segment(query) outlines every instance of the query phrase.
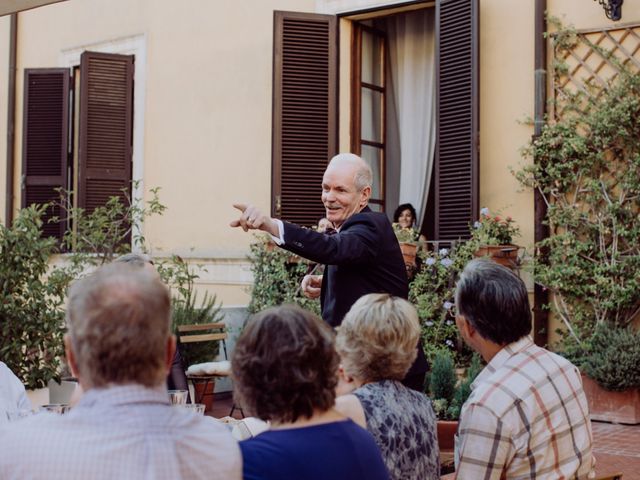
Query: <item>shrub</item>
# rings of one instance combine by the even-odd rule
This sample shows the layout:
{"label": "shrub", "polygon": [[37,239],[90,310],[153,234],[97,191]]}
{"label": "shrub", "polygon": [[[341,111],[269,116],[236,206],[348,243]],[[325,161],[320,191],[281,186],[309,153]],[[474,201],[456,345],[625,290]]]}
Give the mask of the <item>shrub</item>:
{"label": "shrub", "polygon": [[42,216],[48,205],[23,208],[18,214],[10,228],[0,225],[0,357],[29,389],[46,387],[49,380],[58,378],[61,360],[64,350],[62,338],[65,328],[63,306],[65,291],[71,280],[66,271],[56,268],[49,270],[48,260],[50,256],[58,251],[55,240],[41,237]]}
{"label": "shrub", "polygon": [[579,346],[575,344],[565,352],[566,356],[587,375],[607,390],[618,391],[636,388],[640,388],[640,334],[629,327],[615,329],[600,325],[589,341]]}
{"label": "shrub", "polygon": [[[198,277],[181,257],[175,255],[168,261],[163,262],[158,265],[158,270],[164,281],[173,286],[177,294],[173,295],[172,302],[172,331],[178,336],[178,325],[194,325],[224,321],[224,315],[221,310],[222,305],[217,303],[216,295],[210,296],[207,291],[200,303],[197,298],[197,294],[194,290],[194,282]],[[189,343],[179,345],[181,356],[185,367],[193,364],[213,361],[219,352],[220,341]]]}
{"label": "shrub", "polygon": [[451,353],[446,350],[440,350],[435,357],[430,374],[429,388],[435,412],[438,418],[442,420],[457,420],[460,415],[461,409],[471,393],[471,385],[477,376],[483,369],[483,365],[479,356],[475,353],[472,357],[470,365],[467,369],[465,377],[459,381],[457,377],[454,362]]}
{"label": "shrub", "polygon": [[248,309],[249,313],[256,313],[268,307],[280,305],[284,303],[293,303],[320,315],[320,304],[318,300],[314,300],[304,297],[301,291],[300,284],[308,269],[309,263],[285,250],[275,246],[269,241],[268,237],[260,236],[250,246],[250,252],[251,269],[254,277],[254,281],[251,291],[251,299]]}
{"label": "shrub", "polygon": [[[620,341],[631,333],[624,330],[640,312],[640,166],[640,78],[631,63],[623,64],[614,55],[578,36],[570,29],[561,29],[554,37],[555,58],[562,59],[570,55],[579,41],[605,59],[618,71],[603,87],[587,81],[585,88],[575,93],[559,91],[561,116],[543,127],[541,135],[531,141],[523,153],[537,160],[516,174],[521,183],[537,190],[548,206],[545,222],[551,234],[536,246],[535,280],[551,292],[553,311],[563,323],[561,348],[585,352],[599,345],[605,329],[622,329],[621,337],[610,337],[612,341]],[[594,351],[599,361],[582,366],[598,374],[603,382],[617,388],[622,379],[616,372],[619,366],[613,354],[600,355]],[[567,78],[567,65],[556,65],[554,85],[565,85]]]}

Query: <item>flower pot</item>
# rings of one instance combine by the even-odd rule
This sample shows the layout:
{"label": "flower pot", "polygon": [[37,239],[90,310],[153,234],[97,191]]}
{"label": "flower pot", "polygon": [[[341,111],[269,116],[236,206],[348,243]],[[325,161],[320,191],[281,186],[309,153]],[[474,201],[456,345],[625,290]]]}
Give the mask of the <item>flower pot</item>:
{"label": "flower pot", "polygon": [[493,261],[508,268],[513,269],[517,268],[519,264],[518,252],[521,247],[514,245],[481,245],[474,253],[474,257],[485,257],[487,256]]}
{"label": "flower pot", "polygon": [[583,374],[582,376],[583,386],[589,407],[590,417],[593,420],[603,421],[613,423],[636,424],[640,424],[640,389],[633,389],[619,392],[617,391],[609,391],[600,386],[596,381]]}
{"label": "flower pot", "polygon": [[418,246],[416,243],[406,242],[399,242],[400,248],[403,256],[404,262],[406,266],[415,267],[416,265],[416,255]]}
{"label": "flower pot", "polygon": [[454,451],[455,436],[458,426],[458,421],[438,420],[437,423],[437,435],[440,452],[447,451]]}
{"label": "flower pot", "polygon": [[214,395],[215,379],[211,379],[207,381],[200,381],[194,382],[193,386],[194,390],[193,403],[201,403],[205,405],[205,413],[211,412],[213,403]]}

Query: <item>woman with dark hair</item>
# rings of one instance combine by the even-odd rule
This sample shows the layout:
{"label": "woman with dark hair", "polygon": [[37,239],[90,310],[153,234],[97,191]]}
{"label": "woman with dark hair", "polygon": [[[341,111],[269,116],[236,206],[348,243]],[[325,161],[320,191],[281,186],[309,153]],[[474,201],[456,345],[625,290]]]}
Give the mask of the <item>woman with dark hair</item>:
{"label": "woman with dark hair", "polygon": [[415,224],[417,220],[417,215],[415,209],[411,203],[406,203],[398,206],[394,212],[393,219],[393,224],[398,224],[401,228],[412,229],[416,230],[416,235],[417,239],[421,242],[426,242],[426,237],[420,233],[419,237],[417,233],[418,230]]}
{"label": "woman with dark hair", "polygon": [[266,310],[255,316],[248,322],[236,345],[232,359],[232,371],[235,382],[235,400],[253,415],[271,423],[271,429],[255,437],[240,443],[243,457],[244,479],[280,480],[317,479],[347,480],[360,478],[389,480],[389,475],[373,438],[368,432],[335,410],[334,405],[337,380],[338,357],[334,347],[334,334],[324,322],[314,315],[295,306],[282,306]]}
{"label": "woman with dark hair", "polygon": [[403,228],[413,228],[416,221],[417,214],[415,209],[410,203],[406,203],[398,206],[394,212],[393,219],[393,223],[397,223]]}

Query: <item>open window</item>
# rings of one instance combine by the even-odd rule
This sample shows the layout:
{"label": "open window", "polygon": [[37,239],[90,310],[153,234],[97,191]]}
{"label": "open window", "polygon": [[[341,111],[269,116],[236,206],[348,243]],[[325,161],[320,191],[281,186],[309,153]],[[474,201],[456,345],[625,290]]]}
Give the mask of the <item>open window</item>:
{"label": "open window", "polygon": [[[133,79],[134,57],[125,55],[83,52],[78,69],[25,69],[23,148],[22,206],[54,202],[59,199],[58,188],[77,192],[71,203],[88,211],[105,204],[111,196],[125,196],[123,189],[131,189],[132,134],[133,116]],[[58,207],[51,207],[43,218],[45,235],[61,239],[68,226],[63,222],[49,223],[51,217],[65,217]]]}
{"label": "open window", "polygon": [[[479,22],[478,0],[438,0],[434,2],[413,2],[404,9],[352,12],[341,16],[350,22],[352,31],[350,92],[342,92],[351,96],[349,116],[351,150],[369,162],[374,172],[372,208],[391,213],[399,203],[410,202],[417,208],[422,231],[431,240],[448,241],[468,237],[470,225],[478,216],[479,80],[478,34]],[[294,100],[293,105],[302,110],[301,98],[309,95],[299,83],[278,79],[282,72],[275,67],[287,56],[283,43],[311,41],[312,46],[307,50],[326,59],[308,67],[315,80],[310,91],[321,92],[327,99],[337,84],[337,77],[324,74],[317,76],[320,66],[333,65],[335,48],[333,42],[313,41],[317,28],[298,24],[290,35],[279,25],[286,13],[276,12],[274,59],[273,215],[299,223],[312,224],[323,214],[318,189],[326,162],[335,151],[336,114],[328,109],[314,110],[314,122],[328,128],[311,129],[304,126],[295,115],[286,115],[280,106],[287,94]],[[331,23],[332,16],[305,14],[305,21]],[[282,144],[296,140],[297,149],[282,150]],[[307,159],[315,151],[323,152],[312,165]],[[299,211],[285,209],[285,199],[298,207]],[[326,145],[330,137],[332,148],[314,149],[314,145]],[[294,175],[286,173],[284,164],[291,164]],[[290,56],[298,62],[300,55],[293,51]],[[309,147],[299,142],[302,136]],[[301,211],[313,212],[306,217]]]}

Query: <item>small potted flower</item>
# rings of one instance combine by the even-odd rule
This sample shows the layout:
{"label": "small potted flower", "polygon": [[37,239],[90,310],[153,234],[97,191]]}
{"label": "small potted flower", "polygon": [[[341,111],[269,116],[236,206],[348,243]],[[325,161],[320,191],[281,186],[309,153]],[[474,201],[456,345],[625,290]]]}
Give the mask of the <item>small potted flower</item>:
{"label": "small potted flower", "polygon": [[419,237],[419,233],[414,227],[403,227],[398,223],[393,223],[392,225],[401,249],[407,270],[413,272],[416,266],[416,257],[418,246],[417,241]]}
{"label": "small potted flower", "polygon": [[480,219],[474,223],[474,228],[472,234],[473,238],[480,244],[474,255],[477,257],[490,257],[493,261],[509,268],[514,268],[518,266],[518,252],[521,247],[513,244],[514,237],[519,236],[519,229],[515,224],[514,220],[509,216],[503,218],[499,215],[492,215],[487,207],[480,210]]}

